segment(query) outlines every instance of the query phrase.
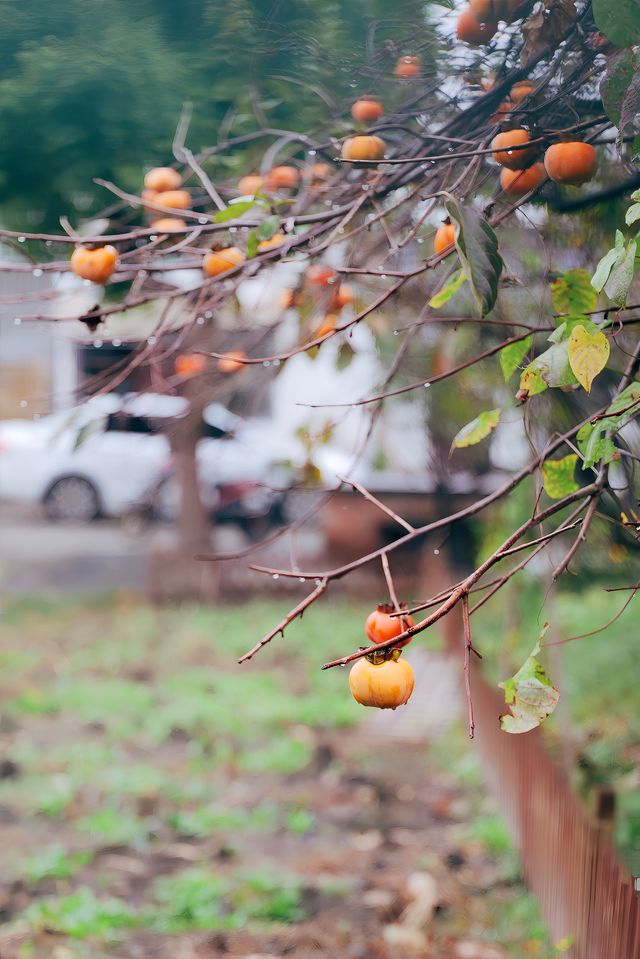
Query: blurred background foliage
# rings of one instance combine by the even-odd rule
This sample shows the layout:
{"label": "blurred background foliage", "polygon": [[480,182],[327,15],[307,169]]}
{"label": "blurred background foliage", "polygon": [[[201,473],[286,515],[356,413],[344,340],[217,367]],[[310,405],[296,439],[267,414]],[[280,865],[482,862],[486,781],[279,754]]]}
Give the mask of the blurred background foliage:
{"label": "blurred background foliage", "polygon": [[[430,33],[425,28],[428,6],[418,0],[397,0],[391,12],[385,0],[245,0],[223,5],[207,0],[69,0],[64,4],[52,4],[46,0],[3,0],[3,31],[0,41],[0,217],[4,224],[32,230],[56,228],[59,215],[84,216],[110,202],[107,194],[92,182],[95,176],[115,181],[123,188],[138,192],[144,168],[171,161],[171,138],[184,102],[194,104],[188,143],[196,151],[225,137],[246,134],[264,125],[309,132],[343,114],[345,93],[367,91],[391,71],[396,56],[408,50],[428,55]],[[264,143],[218,160],[214,176],[237,176],[259,160]],[[420,42],[415,42],[416,28],[420,27]]]}

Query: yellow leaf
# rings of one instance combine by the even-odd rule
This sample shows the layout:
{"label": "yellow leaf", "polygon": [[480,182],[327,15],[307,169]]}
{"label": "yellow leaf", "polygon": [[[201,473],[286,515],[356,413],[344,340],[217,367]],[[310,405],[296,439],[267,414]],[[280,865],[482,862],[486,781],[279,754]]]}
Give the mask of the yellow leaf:
{"label": "yellow leaf", "polygon": [[577,379],[586,391],[590,392],[591,386],[594,379],[606,366],[610,352],[609,343],[605,335],[601,331],[591,334],[581,325],[576,325],[569,336],[568,353],[569,362],[572,370]]}

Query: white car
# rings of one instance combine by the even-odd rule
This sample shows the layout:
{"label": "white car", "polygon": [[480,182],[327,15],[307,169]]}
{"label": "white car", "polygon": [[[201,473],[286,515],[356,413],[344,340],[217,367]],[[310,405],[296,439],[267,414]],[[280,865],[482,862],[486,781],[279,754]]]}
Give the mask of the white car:
{"label": "white car", "polygon": [[[120,516],[143,502],[164,478],[171,476],[171,452],[167,437],[160,430],[167,421],[185,412],[187,402],[179,397],[145,394],[126,396],[111,394],[89,400],[75,409],[32,420],[0,421],[0,498],[41,503],[49,519],[88,521],[100,516]],[[288,485],[293,471],[277,467],[278,462],[296,462],[296,445],[282,437],[276,424],[267,419],[244,421],[218,404],[211,404],[204,410],[204,437],[198,444],[198,464],[205,502],[211,506],[216,502],[207,494],[226,484]],[[167,487],[162,503],[161,517],[172,520],[178,510],[174,493]]]}

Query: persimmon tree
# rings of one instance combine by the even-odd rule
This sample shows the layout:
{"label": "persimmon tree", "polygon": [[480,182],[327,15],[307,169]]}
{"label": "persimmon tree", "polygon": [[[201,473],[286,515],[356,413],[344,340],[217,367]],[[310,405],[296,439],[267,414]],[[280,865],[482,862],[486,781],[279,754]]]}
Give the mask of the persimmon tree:
{"label": "persimmon tree", "polygon": [[[640,151],[638,54],[640,7],[636,0],[473,0],[467,5],[433,1],[402,43],[378,42],[373,22],[359,75],[361,97],[346,88],[341,105],[326,97],[328,119],[320,129],[289,131],[263,125],[252,133],[227,131],[218,144],[196,151],[189,146],[188,110],[177,127],[170,169],[150,171],[136,195],[111,182],[99,181],[118,201],[104,234],[80,237],[68,223],[65,235],[0,231],[6,242],[26,241],[34,262],[21,268],[57,272],[71,271],[116,293],[78,319],[93,328],[146,303],[158,306],[158,326],[101,388],[163,355],[180,355],[194,404],[237,377],[273,378],[299,353],[314,354],[338,337],[342,362],[349,362],[349,336],[358,325],[369,324],[389,358],[382,380],[357,401],[338,398],[326,408],[329,416],[357,407],[369,411],[368,438],[386,402],[397,395],[424,395],[432,436],[455,457],[471,455],[507,419],[515,422],[529,454],[494,488],[458,510],[415,528],[349,476],[342,480],[375,504],[403,529],[399,539],[337,567],[307,570],[251,565],[266,576],[307,582],[311,591],[240,660],[249,660],[350,573],[367,564],[382,564],[391,605],[380,608],[367,625],[368,644],[322,668],[360,661],[351,686],[360,703],[395,707],[410,697],[414,678],[397,662],[408,642],[460,606],[470,735],[475,729],[469,679],[473,614],[554,542],[562,548],[548,579],[555,581],[579,560],[597,521],[630,547],[638,541],[637,485],[640,343],[633,289],[640,204],[636,166]],[[395,549],[488,511],[525,486],[532,494],[527,514],[468,574],[409,609],[398,600],[391,571]],[[278,315],[270,323],[256,322],[250,338],[233,344],[237,292],[243,283],[286,262],[300,265],[298,286],[288,291]],[[505,688],[510,713],[502,718],[505,731],[522,732],[540,723],[556,705],[557,693],[538,659],[544,637]],[[615,203],[629,202],[611,246],[599,237],[580,250],[580,265],[560,273],[554,269],[557,251],[571,248],[575,234],[567,214]],[[454,430],[439,411],[446,384],[491,401]],[[413,379],[406,371],[413,347],[435,340],[443,347],[427,374]],[[237,152],[247,159],[241,183],[224,176],[224,159]],[[202,278],[185,288],[174,281],[175,270],[198,269]],[[327,501],[325,496],[292,525],[299,527]],[[534,273],[529,267],[532,242],[538,246]],[[629,584],[628,604],[640,584]],[[390,353],[391,332],[401,335]],[[36,313],[21,320],[51,318]]]}

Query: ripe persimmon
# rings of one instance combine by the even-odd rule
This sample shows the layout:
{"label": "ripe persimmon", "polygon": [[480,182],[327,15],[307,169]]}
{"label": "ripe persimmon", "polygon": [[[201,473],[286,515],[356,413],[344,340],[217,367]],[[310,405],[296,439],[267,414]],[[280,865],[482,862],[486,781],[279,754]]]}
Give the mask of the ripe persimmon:
{"label": "ripe persimmon", "polygon": [[268,190],[291,189],[295,188],[298,184],[299,180],[299,175],[298,171],[295,167],[288,165],[274,166],[267,174],[265,180],[265,186]]}
{"label": "ripe persimmon", "polygon": [[434,238],[434,253],[439,254],[453,245],[455,241],[455,226],[451,223],[443,223],[436,231]]}
{"label": "ripe persimmon", "polygon": [[523,195],[540,186],[546,178],[545,168],[543,164],[539,162],[522,171],[503,168],[500,175],[500,186],[505,193],[516,195]]}
{"label": "ripe persimmon", "polygon": [[324,287],[335,284],[337,273],[331,268],[316,264],[309,267],[306,272],[306,280],[309,285]]}
{"label": "ripe persimmon", "polygon": [[470,0],[468,8],[477,20],[481,22],[496,22],[506,17],[508,12],[506,0]]}
{"label": "ripe persimmon", "polygon": [[157,205],[173,209],[189,209],[191,204],[191,197],[188,191],[183,189],[170,190],[158,192],[151,200]]}
{"label": "ripe persimmon", "polygon": [[314,333],[313,340],[327,335],[335,330],[337,321],[337,318],[335,314],[327,314],[320,325]]}
{"label": "ripe persimmon", "polygon": [[241,350],[230,350],[225,356],[218,359],[217,364],[218,370],[223,373],[227,374],[236,372],[244,368],[246,364],[240,361],[246,359],[246,353]]}
{"label": "ripe persimmon", "polygon": [[353,303],[355,298],[353,289],[349,284],[341,283],[336,290],[333,302],[335,308],[340,309]]}
{"label": "ripe persimmon", "polygon": [[242,177],[238,183],[238,191],[241,196],[253,196],[261,190],[263,185],[263,178],[258,174],[250,174]]}
{"label": "ripe persimmon", "polygon": [[[396,612],[392,604],[380,604],[367,618],[365,622],[365,634],[370,642],[377,645],[398,636],[408,628],[414,625],[414,619],[409,615],[393,616],[389,614]],[[399,646],[405,646],[409,639],[400,642]]]}
{"label": "ripe persimmon", "polygon": [[556,143],[547,149],[544,158],[544,166],[549,177],[556,182],[564,184],[580,185],[592,179],[597,171],[598,157],[596,149],[590,144],[579,141]]}
{"label": "ripe persimmon", "polygon": [[175,370],[177,374],[186,378],[199,374],[205,370],[208,362],[206,357],[201,354],[193,353],[184,353],[177,356],[175,362]]}
{"label": "ripe persimmon", "polygon": [[181,218],[167,217],[157,219],[151,222],[150,227],[160,233],[172,232],[187,229],[187,222]]}
{"label": "ripe persimmon", "polygon": [[205,275],[212,277],[217,276],[241,264],[246,258],[244,252],[238,248],[232,246],[227,248],[211,252],[205,255],[202,266]]}
{"label": "ripe persimmon", "polygon": [[510,149],[515,146],[521,146],[530,142],[531,138],[529,131],[523,128],[519,128],[510,131],[499,133],[492,142],[493,156],[497,163],[511,170],[521,170],[531,166],[536,153],[535,146],[527,149]]}
{"label": "ripe persimmon", "polygon": [[162,192],[176,190],[182,186],[183,179],[180,173],[176,170],[170,167],[157,167],[148,171],[144,178],[144,185],[146,189],[156,192]]}
{"label": "ripe persimmon", "polygon": [[372,663],[366,658],[361,658],[354,663],[349,675],[349,684],[354,700],[365,706],[394,709],[408,701],[414,689],[415,679],[413,669],[407,661],[401,657],[397,660],[389,659],[379,663]]}
{"label": "ripe persimmon", "polygon": [[258,252],[265,252],[275,248],[282,244],[286,238],[284,233],[280,232],[276,232],[271,238],[259,242],[257,248]]}
{"label": "ripe persimmon", "polygon": [[456,29],[457,38],[461,41],[473,46],[479,46],[488,42],[494,35],[497,28],[497,24],[495,20],[487,20],[481,21],[476,18],[470,9],[466,9],[460,15],[457,22]]}
{"label": "ripe persimmon", "polygon": [[510,99],[513,104],[518,104],[528,97],[535,93],[535,87],[533,82],[529,80],[524,80],[516,83],[511,89],[509,96]]}
{"label": "ripe persimmon", "polygon": [[371,123],[380,119],[384,113],[384,108],[379,101],[369,97],[364,97],[355,101],[351,108],[351,113],[354,120],[358,123]]}
{"label": "ripe persimmon", "polygon": [[385,142],[380,137],[372,135],[359,135],[349,138],[343,142],[341,155],[343,159],[350,160],[380,160],[384,158],[386,146]]}
{"label": "ripe persimmon", "polygon": [[328,163],[321,162],[313,164],[311,171],[312,179],[319,179],[321,180],[326,179],[330,176],[331,168]]}
{"label": "ripe persimmon", "polygon": [[70,261],[72,270],[77,276],[98,284],[104,284],[114,272],[118,261],[118,252],[111,244],[91,249],[81,246],[75,248]]}
{"label": "ripe persimmon", "polygon": [[404,79],[416,78],[420,73],[421,67],[419,57],[406,55],[399,58],[394,71],[396,77]]}

